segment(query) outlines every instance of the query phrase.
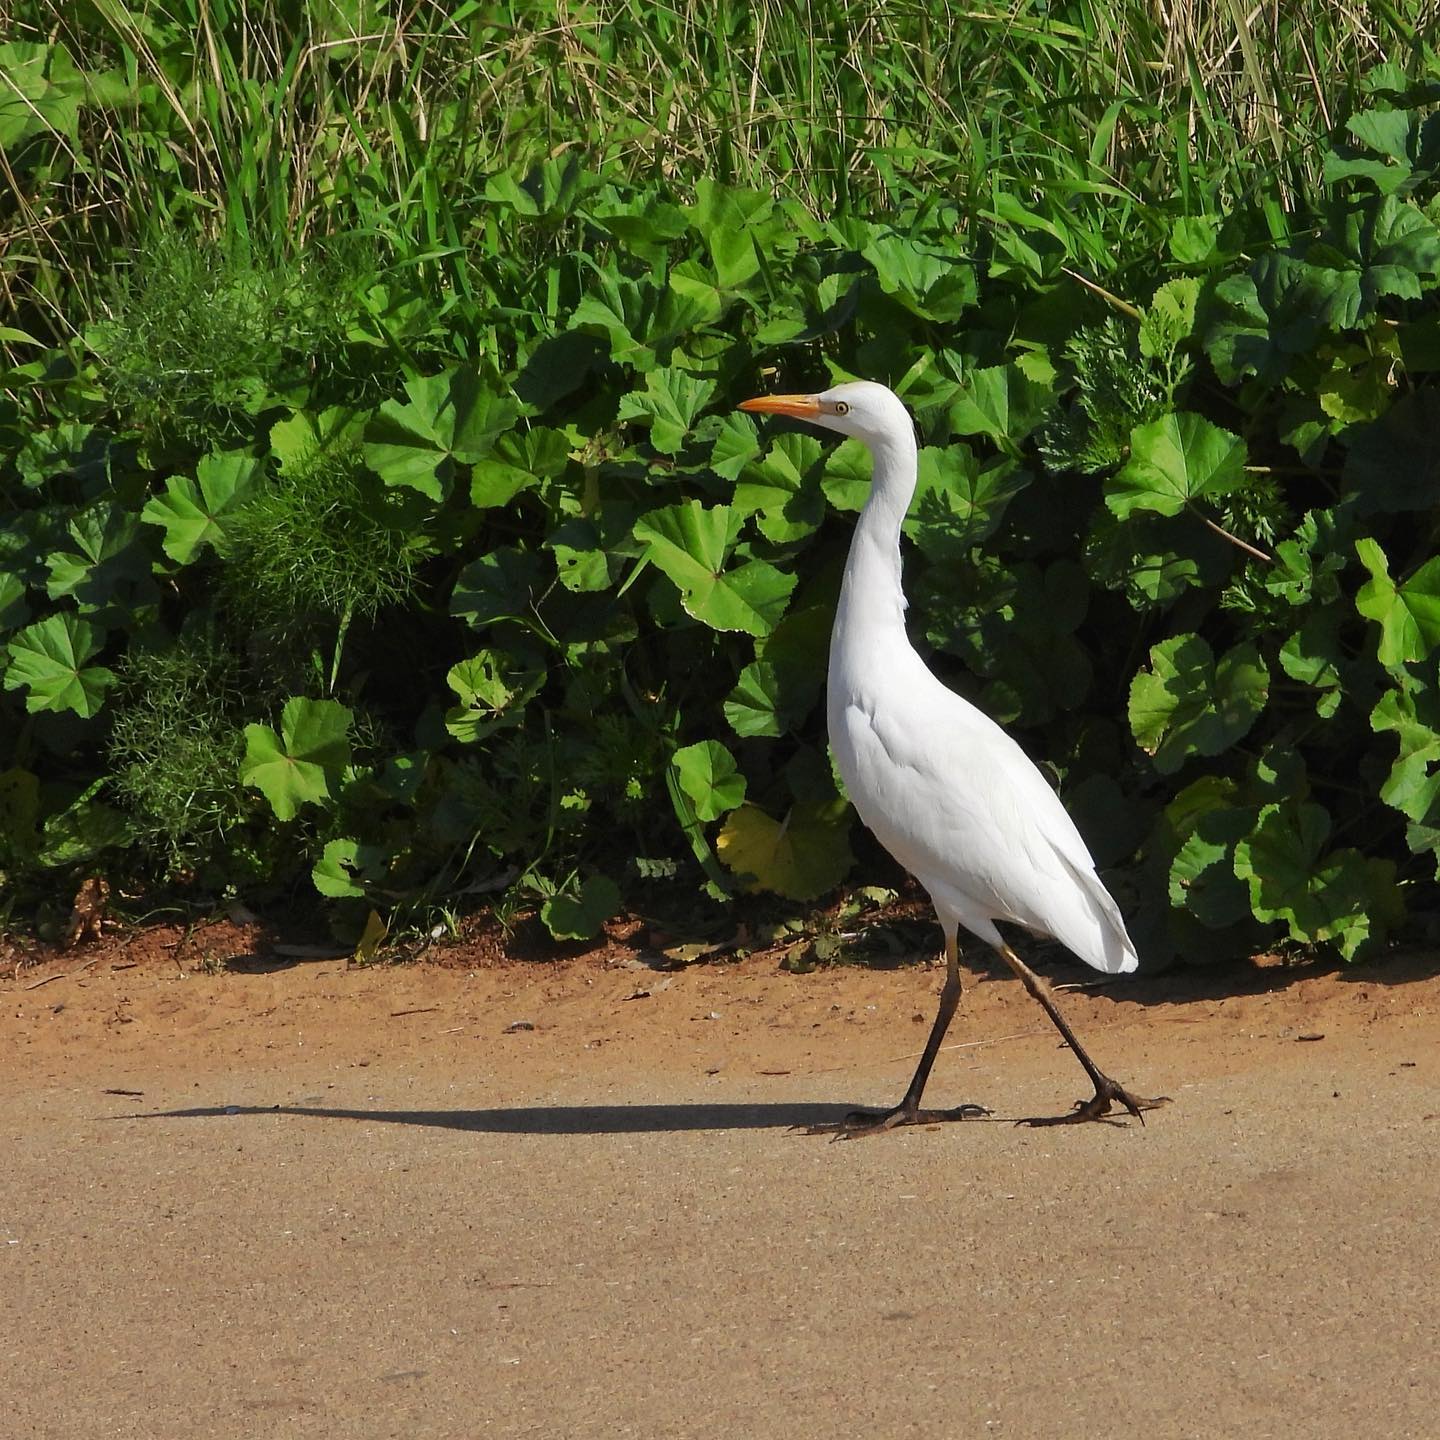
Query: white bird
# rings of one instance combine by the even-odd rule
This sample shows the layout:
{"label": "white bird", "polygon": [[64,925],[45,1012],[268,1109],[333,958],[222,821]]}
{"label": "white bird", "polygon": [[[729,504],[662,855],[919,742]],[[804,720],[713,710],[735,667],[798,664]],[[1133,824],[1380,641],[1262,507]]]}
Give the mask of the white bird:
{"label": "white bird", "polygon": [[1116,904],[1097,875],[1090,853],[1060,800],[1022,749],[997,724],[938,680],[908,641],[902,583],[901,528],[918,481],[914,423],[899,397],[881,384],[857,380],[818,393],[759,397],[741,403],[745,411],[794,417],[861,440],[873,457],[872,485],[850,545],[831,637],[827,689],[828,732],[840,774],[861,818],[891,854],[927,888],[943,930],[947,973],[934,1026],[901,1104],[886,1112],[855,1112],[839,1127],[847,1136],[988,1113],[974,1104],[938,1112],[919,1109],[923,1089],[961,995],[956,937],[959,925],[994,947],[1050,1017],[1094,1084],[1095,1094],[1065,1115],[1028,1120],[1037,1125],[1100,1119],[1117,1103],[1137,1117],[1166,1100],[1135,1097],[1097,1068],[1058,1011],[1049,984],[1029,968],[1004,940],[994,921],[1008,921],[1056,940],[1103,973],[1133,972],[1139,961]]}

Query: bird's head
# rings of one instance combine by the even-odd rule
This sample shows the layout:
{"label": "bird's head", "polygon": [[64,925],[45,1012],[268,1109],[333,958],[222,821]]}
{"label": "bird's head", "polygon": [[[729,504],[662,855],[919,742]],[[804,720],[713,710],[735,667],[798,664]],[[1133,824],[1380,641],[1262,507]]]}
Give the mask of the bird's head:
{"label": "bird's head", "polygon": [[887,387],[871,381],[850,381],[818,393],[763,396],[743,401],[739,408],[750,413],[777,414],[803,420],[844,435],[857,437],[872,448],[892,442],[899,436],[913,438],[913,423],[902,401]]}

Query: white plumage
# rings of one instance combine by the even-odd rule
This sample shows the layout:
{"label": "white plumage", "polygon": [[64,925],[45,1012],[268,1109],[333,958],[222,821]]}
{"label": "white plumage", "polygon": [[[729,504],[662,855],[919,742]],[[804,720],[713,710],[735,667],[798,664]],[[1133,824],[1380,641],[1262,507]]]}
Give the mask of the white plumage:
{"label": "white plumage", "polygon": [[826,711],[831,744],[850,798],[866,825],[930,893],[945,937],[948,973],[934,1029],[906,1097],[893,1111],[851,1116],[842,1130],[851,1135],[917,1121],[983,1114],[973,1105],[950,1111],[920,1111],[919,1100],[960,993],[955,932],[960,925],[996,949],[1045,1008],[1095,1083],[1096,1095],[1066,1115],[1030,1124],[1101,1118],[1117,1101],[1136,1116],[1161,1101],[1134,1098],[1096,1068],[1059,1014],[1048,986],[1007,946],[994,921],[1008,921],[1056,939],[1096,969],[1109,973],[1134,971],[1139,961],[1118,908],[1096,873],[1089,851],[1058,797],[1023,751],[997,724],[937,680],[908,641],[901,573],[901,526],[915,490],[918,472],[914,425],[899,398],[882,385],[862,381],[842,384],[819,394],[763,397],[743,403],[744,410],[793,416],[860,439],[873,455],[873,482],[851,543],[831,638]]}

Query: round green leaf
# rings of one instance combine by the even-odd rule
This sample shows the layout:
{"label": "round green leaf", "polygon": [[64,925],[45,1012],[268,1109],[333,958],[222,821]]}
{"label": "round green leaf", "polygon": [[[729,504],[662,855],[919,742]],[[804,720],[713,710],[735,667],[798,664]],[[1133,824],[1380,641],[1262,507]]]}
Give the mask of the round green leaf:
{"label": "round green leaf", "polygon": [[353,713],[335,701],[293,697],[283,708],[280,735],[264,723],[245,726],[246,750],[241,769],[241,783],[261,789],[279,820],[291,820],[303,804],[324,802],[332,795],[330,787],[350,760],[348,733]]}
{"label": "round green leaf", "polygon": [[474,369],[462,366],[437,376],[415,378],[405,384],[408,402],[387,401],[366,427],[364,452],[367,463],[386,484],[411,487],[437,501],[444,499],[453,473],[453,460],[472,465],[488,454],[497,438],[511,428],[520,411],[513,399],[491,392]]}
{"label": "round green leaf", "polygon": [[678,454],[696,420],[714,392],[715,381],[698,379],[680,368],[651,370],[647,375],[645,391],[625,393],[620,402],[619,418],[633,420],[649,426],[651,443],[657,451],[672,455]]}
{"label": "round green leaf", "polygon": [[460,704],[446,712],[445,723],[448,732],[462,742],[473,743],[501,729],[517,723],[523,718],[526,704],[539,690],[547,677],[545,671],[525,667],[501,650],[486,649],[456,664],[447,674],[447,683],[459,698]]}
{"label": "round green leaf", "polygon": [[164,528],[161,545],[167,556],[180,566],[191,562],[206,543],[218,547],[222,541],[221,515],[250,494],[261,471],[261,461],[245,452],[209,453],[198,462],[194,479],[187,476],[170,476],[166,482],[166,495],[152,497],[141,511],[141,520]]}
{"label": "round green leaf", "polygon": [[1209,643],[1194,633],[1171,638],[1151,648],[1151,668],[1136,675],[1130,690],[1128,714],[1136,742],[1152,757],[1162,775],[1175,772],[1193,755],[1217,755],[1241,738],[1264,708],[1268,695],[1269,673],[1255,646],[1246,642],[1230,650],[1217,665]]}
{"label": "round green leaf", "polygon": [[1390,668],[1425,659],[1440,641],[1440,557],[1430,559],[1408,579],[1397,586],[1390,575],[1385,554],[1375,539],[1363,538],[1356,541],[1356,551],[1372,578],[1358,592],[1355,602],[1359,614],[1378,623],[1382,627],[1377,651],[1380,662]]}
{"label": "round green leaf", "polygon": [[1107,484],[1106,503],[1117,516],[1124,517],[1136,510],[1152,510],[1164,515],[1176,515],[1189,501],[1225,495],[1241,487],[1245,479],[1246,450],[1243,440],[1198,415],[1186,412],[1168,414],[1132,430],[1130,460]]}
{"label": "round green leaf", "polygon": [[107,668],[85,664],[103,645],[103,637],[86,621],[70,611],[53,614],[17,633],[6,646],[11,660],[3,678],[6,689],[26,688],[26,708],[29,713],[71,711],[87,719],[98,713],[104,702],[104,693],[116,678]]}
{"label": "round green leaf", "polygon": [[1235,846],[1234,873],[1248,884],[1253,913],[1260,920],[1285,922],[1293,939],[1305,942],[1332,942],[1349,959],[1368,941],[1381,936],[1402,911],[1394,880],[1395,866],[1389,861],[1368,859],[1352,848],[1322,854],[1331,821],[1324,808],[1314,803],[1289,800],[1263,807],[1253,832]]}
{"label": "round green leaf", "polygon": [[717,631],[742,631],[761,638],[773,631],[797,582],[797,576],[782,572],[766,561],[754,560],[728,571],[723,568],[743,518],[724,504],[706,508],[697,499],[646,513],[634,526],[635,537],[647,546],[646,556],[680,588],[682,605],[689,614]]}
{"label": "round green leaf", "polygon": [[541,918],[554,938],[588,940],[598,933],[604,921],[618,912],[622,903],[618,887],[608,877],[597,875],[586,880],[575,894],[558,894],[548,899],[541,908]]}
{"label": "round green leaf", "polygon": [[707,740],[676,750],[673,759],[680,785],[694,803],[696,815],[703,821],[712,821],[739,805],[745,798],[746,778],[738,773],[735,761],[728,749],[718,741]]}
{"label": "round green leaf", "polygon": [[312,868],[312,880],[318,892],[332,898],[351,898],[363,896],[365,891],[357,876],[361,866],[359,859],[359,842],[348,837],[327,841],[322,857]]}

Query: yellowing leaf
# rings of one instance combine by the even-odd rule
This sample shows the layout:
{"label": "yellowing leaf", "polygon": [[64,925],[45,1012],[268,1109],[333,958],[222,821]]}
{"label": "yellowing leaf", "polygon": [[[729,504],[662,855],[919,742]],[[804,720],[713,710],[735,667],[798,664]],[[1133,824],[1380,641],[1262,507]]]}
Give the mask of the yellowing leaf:
{"label": "yellowing leaf", "polygon": [[827,806],[796,805],[778,822],[758,807],[747,803],[728,816],[715,845],[721,859],[748,891],[768,890],[793,900],[810,900],[839,884],[855,860],[848,844],[849,821],[833,802]]}

